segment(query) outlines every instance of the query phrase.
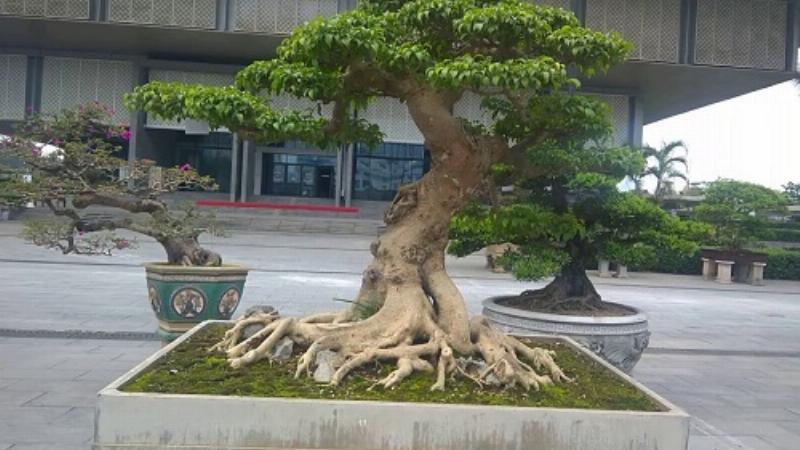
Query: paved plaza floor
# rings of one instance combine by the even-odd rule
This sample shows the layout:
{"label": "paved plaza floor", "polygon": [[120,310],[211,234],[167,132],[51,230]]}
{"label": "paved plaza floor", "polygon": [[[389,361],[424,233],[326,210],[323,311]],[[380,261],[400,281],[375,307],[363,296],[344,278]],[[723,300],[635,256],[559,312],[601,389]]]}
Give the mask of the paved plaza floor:
{"label": "paved plaza floor", "polygon": [[[66,256],[26,244],[17,238],[18,223],[0,223],[0,449],[87,449],[91,440],[94,397],[96,392],[160,346],[149,339],[156,326],[145,298],[143,262],[163,260],[162,250],[153,242],[141,241],[137,250],[110,257]],[[696,278],[636,273],[628,280],[594,279],[603,298],[636,306],[649,314],[652,334],[651,345],[633,375],[694,416],[690,449],[800,449],[800,283],[770,281],[765,287],[719,285]],[[358,289],[361,271],[369,259],[369,235],[296,233],[280,231],[268,233],[238,233],[229,238],[208,239],[208,246],[220,252],[225,260],[252,267],[240,310],[255,304],[272,304],[287,316],[342,308],[334,299],[350,299]],[[449,270],[462,291],[472,313],[480,313],[480,301],[488,296],[517,293],[544,283],[519,283],[505,275],[486,272],[482,256],[447,261]]]}

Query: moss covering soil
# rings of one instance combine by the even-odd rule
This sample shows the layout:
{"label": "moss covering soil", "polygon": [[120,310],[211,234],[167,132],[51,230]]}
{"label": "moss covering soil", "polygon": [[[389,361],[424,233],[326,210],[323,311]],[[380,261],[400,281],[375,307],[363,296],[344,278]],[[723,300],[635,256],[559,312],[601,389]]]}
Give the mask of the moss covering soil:
{"label": "moss covering soil", "polygon": [[473,381],[461,376],[449,379],[445,392],[431,392],[430,388],[434,381],[434,374],[416,372],[394,389],[386,390],[380,387],[369,389],[379,379],[387,375],[394,367],[389,364],[374,364],[352,372],[339,387],[316,383],[311,377],[294,378],[295,366],[301,353],[296,347],[293,357],[283,364],[263,360],[243,369],[233,370],[222,353],[208,353],[207,349],[221,339],[228,325],[214,324],[205,327],[157,361],[142,373],[119,389],[124,392],[294,398],[344,400],[438,403],[614,410],[664,411],[660,405],[601,365],[567,345],[557,342],[533,342],[529,344],[557,351],[556,360],[568,376],[575,378],[575,383],[543,387],[540,391],[481,387]]}

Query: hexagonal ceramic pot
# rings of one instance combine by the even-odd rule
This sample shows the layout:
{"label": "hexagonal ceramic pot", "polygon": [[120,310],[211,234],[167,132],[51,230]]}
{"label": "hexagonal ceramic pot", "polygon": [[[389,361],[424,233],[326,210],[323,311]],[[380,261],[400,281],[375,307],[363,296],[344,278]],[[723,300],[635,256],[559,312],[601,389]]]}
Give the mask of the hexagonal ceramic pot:
{"label": "hexagonal ceramic pot", "polygon": [[208,320],[226,320],[231,318],[239,304],[242,296],[248,269],[240,266],[226,265],[219,267],[187,267],[155,263],[145,264],[148,297],[150,305],[158,319],[158,332],[164,341],[171,341],[200,322]]}

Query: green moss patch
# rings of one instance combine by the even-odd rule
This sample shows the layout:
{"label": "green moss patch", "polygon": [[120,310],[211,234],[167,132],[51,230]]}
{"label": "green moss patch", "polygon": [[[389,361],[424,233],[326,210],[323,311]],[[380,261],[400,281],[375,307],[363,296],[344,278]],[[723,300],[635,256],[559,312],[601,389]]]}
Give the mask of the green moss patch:
{"label": "green moss patch", "polygon": [[556,360],[568,376],[575,378],[576,383],[544,387],[539,391],[527,392],[521,389],[505,389],[481,388],[472,381],[463,377],[448,379],[446,392],[431,392],[430,387],[434,382],[433,374],[415,373],[394,389],[386,390],[379,387],[369,390],[375,381],[385,376],[394,369],[393,365],[376,363],[351,373],[339,387],[316,383],[311,377],[293,378],[299,352],[296,348],[295,355],[288,362],[280,364],[264,360],[243,369],[235,370],[230,367],[223,353],[208,353],[207,349],[220,340],[228,325],[209,325],[156,362],[143,373],[123,386],[121,391],[156,393],[350,400],[443,403],[618,410],[663,411],[661,407],[647,396],[619,378],[601,365],[565,344],[549,342],[534,342],[530,344],[557,351]]}

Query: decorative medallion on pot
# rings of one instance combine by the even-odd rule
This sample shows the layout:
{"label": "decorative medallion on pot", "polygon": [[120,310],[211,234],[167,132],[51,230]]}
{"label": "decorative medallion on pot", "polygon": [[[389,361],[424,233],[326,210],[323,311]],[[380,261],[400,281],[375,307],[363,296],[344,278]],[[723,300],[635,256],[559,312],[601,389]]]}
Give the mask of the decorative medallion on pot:
{"label": "decorative medallion on pot", "polygon": [[241,300],[248,269],[240,266],[227,265],[219,267],[180,266],[163,264],[145,264],[148,286],[148,295],[151,306],[158,319],[158,332],[164,341],[171,341],[200,322],[208,320],[231,319]]}
{"label": "decorative medallion on pot", "polygon": [[220,317],[227,319],[231,318],[239,303],[241,294],[235,287],[231,287],[223,294],[220,300],[218,310]]}
{"label": "decorative medallion on pot", "polygon": [[629,307],[632,315],[612,316],[586,316],[540,313],[502,305],[503,300],[513,297],[493,297],[483,301],[483,315],[496,327],[506,333],[518,336],[527,336],[545,334],[568,336],[621,370],[628,372],[632,370],[649,344],[649,335],[647,317],[639,311]]}

